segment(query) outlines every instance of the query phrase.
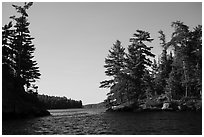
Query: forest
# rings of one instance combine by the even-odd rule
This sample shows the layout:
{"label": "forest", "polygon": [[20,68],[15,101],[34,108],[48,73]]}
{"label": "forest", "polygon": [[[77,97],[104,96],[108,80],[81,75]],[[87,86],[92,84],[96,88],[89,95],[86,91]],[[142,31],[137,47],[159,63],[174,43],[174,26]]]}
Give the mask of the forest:
{"label": "forest", "polygon": [[100,88],[108,88],[109,92],[105,101],[107,108],[122,107],[131,105],[135,105],[143,104],[143,106],[151,108],[160,105],[161,108],[163,103],[168,102],[181,105],[181,101],[183,103],[195,102],[201,101],[202,91],[202,26],[198,24],[193,30],[189,30],[189,26],[180,21],[176,21],[171,23],[171,26],[174,30],[169,41],[166,40],[166,36],[162,30],[158,31],[160,43],[160,45],[153,45],[162,47],[162,51],[160,54],[158,59],[156,61],[155,55],[151,52],[152,46],[149,46],[153,40],[150,35],[150,33],[142,30],[137,30],[130,39],[130,45],[127,46],[127,53],[119,40],[116,41],[111,48],[108,55],[105,59],[105,74],[110,78],[100,82]]}
{"label": "forest", "polygon": [[45,109],[60,108],[67,108],[82,107],[82,102],[69,99],[65,97],[55,97],[43,95],[38,95],[38,86],[35,84],[37,79],[39,81],[41,74],[38,65],[37,61],[34,60],[34,55],[35,47],[32,42],[34,38],[30,35],[28,17],[27,10],[34,4],[31,2],[25,2],[24,6],[12,5],[16,10],[19,16],[14,15],[10,17],[10,22],[2,27],[2,102],[2,106],[3,118],[10,118],[30,116],[30,115],[39,116],[49,115],[50,113]]}
{"label": "forest", "polygon": [[70,99],[68,99],[65,97],[52,96],[44,95],[38,95],[38,98],[41,104],[44,105],[45,108],[48,109],[62,109],[77,108],[81,108],[83,107],[81,99],[80,101],[78,101]]}

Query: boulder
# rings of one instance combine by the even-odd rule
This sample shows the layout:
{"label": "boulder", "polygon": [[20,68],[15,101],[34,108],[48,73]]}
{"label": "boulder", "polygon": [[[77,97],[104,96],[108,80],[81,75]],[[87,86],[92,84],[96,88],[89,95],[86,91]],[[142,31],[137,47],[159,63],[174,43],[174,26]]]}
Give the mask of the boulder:
{"label": "boulder", "polygon": [[162,110],[171,109],[169,108],[170,104],[171,103],[166,103],[168,102],[164,103],[163,102],[163,107],[161,108]]}

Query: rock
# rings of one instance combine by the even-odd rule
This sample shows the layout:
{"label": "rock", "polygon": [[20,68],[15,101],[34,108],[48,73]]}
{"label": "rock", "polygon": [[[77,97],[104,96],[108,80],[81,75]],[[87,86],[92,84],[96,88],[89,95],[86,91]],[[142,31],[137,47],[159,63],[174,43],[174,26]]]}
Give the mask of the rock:
{"label": "rock", "polygon": [[133,111],[133,108],[130,106],[119,105],[117,106],[113,106],[112,109],[114,111],[127,112]]}
{"label": "rock", "polygon": [[170,104],[168,103],[164,103],[162,109],[161,107],[162,110],[169,109]]}
{"label": "rock", "polygon": [[181,111],[198,111],[202,110],[202,100],[194,97],[184,97],[186,98],[182,98],[179,105],[178,104],[179,107],[177,108]]}
{"label": "rock", "polygon": [[[134,112],[148,111],[146,112],[155,111],[202,111],[202,101],[201,99],[191,98],[186,98],[179,100],[172,100],[166,99],[163,95],[161,96],[157,96],[150,98],[138,101],[137,103],[129,102],[124,103],[113,107],[108,109],[107,111],[111,112],[116,111],[125,112],[123,111]],[[162,102],[161,100],[166,100]]]}
{"label": "rock", "polygon": [[105,111],[108,112],[112,112],[115,111],[111,108],[109,108]]}
{"label": "rock", "polygon": [[116,106],[112,106],[112,107],[107,109],[106,111],[109,112],[132,112],[137,109],[139,108],[137,103],[133,102],[127,102]]}

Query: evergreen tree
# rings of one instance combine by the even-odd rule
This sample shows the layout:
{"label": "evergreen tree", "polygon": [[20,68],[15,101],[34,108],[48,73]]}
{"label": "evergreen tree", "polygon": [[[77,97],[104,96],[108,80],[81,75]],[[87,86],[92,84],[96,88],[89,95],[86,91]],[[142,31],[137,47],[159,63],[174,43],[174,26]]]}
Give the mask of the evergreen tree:
{"label": "evergreen tree", "polygon": [[62,109],[77,108],[81,108],[83,107],[82,102],[81,100],[77,101],[78,100],[67,99],[67,97],[50,96],[46,95],[37,95],[38,98],[41,104],[47,109]]}
{"label": "evergreen tree", "polygon": [[152,90],[152,95],[157,95],[158,93],[158,89],[157,91],[158,87],[158,82],[156,81],[158,74],[159,66],[155,58],[153,61],[152,67],[151,65],[150,76],[152,80],[152,84],[153,90],[152,88],[153,92]]}
{"label": "evergreen tree", "polygon": [[168,49],[167,45],[165,35],[161,29],[159,32],[160,35],[159,38],[161,42],[160,44],[163,49],[162,53],[161,54],[160,60],[158,68],[158,72],[154,80],[155,85],[155,89],[158,95],[159,94],[165,93],[165,88],[167,84],[166,80],[168,79],[169,75],[169,74],[171,71],[172,58],[172,54],[171,52],[169,56],[167,53],[167,47]]}
{"label": "evergreen tree", "polygon": [[[124,50],[126,49],[121,46],[121,43],[118,39],[114,44],[110,51],[109,49],[109,54],[107,58],[105,58],[105,63],[104,67],[106,68],[105,74],[110,77],[112,77],[113,78],[109,80],[105,80],[101,82],[100,83],[100,88],[110,88],[110,92],[107,94],[108,96],[107,100],[106,100],[108,104],[110,104],[114,102],[117,103],[121,102],[121,98],[122,90],[119,90],[121,89],[117,87],[121,84],[121,76],[124,66],[124,57],[125,53]],[[113,103],[112,105],[114,105]]]}
{"label": "evergreen tree", "polygon": [[3,74],[5,75],[5,79],[9,77],[14,77],[15,72],[14,67],[15,67],[15,63],[16,63],[14,58],[15,56],[14,57],[15,51],[13,49],[13,35],[14,31],[12,29],[12,22],[8,22],[10,23],[8,25],[4,25],[4,27],[2,27],[2,62]]}
{"label": "evergreen tree", "polygon": [[32,45],[32,40],[35,39],[31,37],[29,29],[29,23],[27,18],[28,18],[27,10],[31,7],[33,3],[31,2],[27,3],[24,3],[24,6],[22,6],[12,5],[20,15],[19,17],[13,16],[9,17],[15,21],[14,30],[14,39],[13,43],[12,43],[14,47],[13,47],[16,52],[15,58],[16,66],[15,71],[16,69],[16,77],[17,77],[20,84],[21,85],[26,85],[28,89],[29,86],[30,88],[31,82],[35,82],[35,80],[40,78],[39,66],[38,68],[37,66],[37,62],[33,60],[33,54],[35,50],[35,48],[33,44]]}
{"label": "evergreen tree", "polygon": [[[151,97],[158,94],[165,94],[172,99],[180,99],[185,96],[201,96],[202,78],[202,26],[198,26],[192,31],[190,31],[188,26],[179,21],[171,23],[175,30],[170,41],[166,43],[165,35],[163,31],[159,31],[160,35],[159,39],[160,39],[163,50],[159,59],[158,64],[155,59],[153,64],[149,57],[154,57],[154,54],[151,53],[151,48],[153,47],[149,47],[145,44],[152,41],[149,33],[138,29],[130,40],[131,43],[128,47],[128,51],[127,55],[124,51],[119,45],[117,50],[115,44],[105,61],[106,75],[113,78],[110,80],[106,80],[101,82],[101,87],[110,88],[110,92],[108,94],[108,98],[104,101],[107,102],[109,107],[125,103],[131,104],[132,103],[137,103],[138,100]],[[170,46],[174,47],[173,48],[173,54],[171,50],[168,55],[167,51]]]}
{"label": "evergreen tree", "polygon": [[147,69],[149,67],[152,65],[152,61],[148,58],[150,57],[154,57],[154,53],[153,55],[150,50],[151,50],[152,47],[147,47],[149,46],[145,45],[145,42],[150,42],[154,39],[150,38],[150,33],[140,30],[136,30],[136,33],[134,33],[132,38],[130,40],[131,44],[128,47],[128,52],[126,61],[127,73],[126,71],[127,76],[126,76],[129,82],[128,88],[129,92],[129,100],[136,101],[140,98],[143,98],[145,95],[147,88],[145,85],[147,85],[144,80],[144,76]]}
{"label": "evergreen tree", "polygon": [[143,81],[144,83],[144,87],[146,87],[145,94],[145,96],[146,98],[150,98],[156,95],[154,81],[154,77],[151,72],[152,71],[146,70],[144,74]]}
{"label": "evergreen tree", "polygon": [[156,77],[158,73],[158,69],[159,69],[156,59],[155,60],[154,58],[153,63],[151,67],[152,71],[151,69],[151,74],[153,78],[157,78]]}
{"label": "evergreen tree", "polygon": [[[172,27],[174,27],[175,31],[173,32],[171,41],[167,45],[172,45],[174,48],[174,59],[173,63],[172,74],[170,74],[170,76],[175,75],[168,80],[168,84],[169,84],[167,89],[174,93],[177,92],[181,92],[179,93],[175,93],[185,97],[195,95],[198,91],[197,95],[201,92],[200,88],[197,88],[201,86],[198,81],[202,80],[198,77],[201,67],[198,67],[200,63],[197,63],[200,61],[198,61],[201,56],[201,54],[199,55],[200,57],[196,56],[196,53],[201,53],[202,46],[201,44],[202,34],[201,36],[202,29],[198,29],[199,32],[197,33],[195,28],[194,31],[190,31],[188,26],[179,21],[177,21],[172,23]],[[176,88],[174,83],[175,83],[178,82]]]}
{"label": "evergreen tree", "polygon": [[[49,112],[44,109],[39,101],[37,97],[37,87],[34,83],[35,79],[39,79],[40,74],[37,66],[36,68],[37,63],[33,59],[33,54],[35,49],[32,43],[33,38],[30,35],[29,28],[29,22],[27,21],[28,15],[26,11],[32,5],[32,1],[28,3],[24,3],[24,6],[20,6],[14,5],[13,6],[17,11],[20,15],[19,17],[13,16],[9,17],[13,20],[7,25],[3,26],[2,31],[2,71],[3,75],[2,80],[2,107],[3,105],[2,111],[3,117],[16,117],[29,116],[30,114],[34,116],[41,115],[49,115]],[[30,87],[28,86],[33,86],[36,92],[30,92],[30,89],[25,92],[25,86]],[[15,112],[17,108],[18,112]]]}
{"label": "evergreen tree", "polygon": [[191,53],[190,55],[192,59],[193,59],[192,64],[194,67],[193,69],[192,67],[192,71],[195,72],[191,74],[193,74],[191,80],[192,80],[191,82],[194,86],[192,88],[192,95],[197,95],[201,96],[202,88],[202,27],[203,26],[199,25],[190,33],[190,39],[189,44],[194,46],[190,46],[192,47]]}

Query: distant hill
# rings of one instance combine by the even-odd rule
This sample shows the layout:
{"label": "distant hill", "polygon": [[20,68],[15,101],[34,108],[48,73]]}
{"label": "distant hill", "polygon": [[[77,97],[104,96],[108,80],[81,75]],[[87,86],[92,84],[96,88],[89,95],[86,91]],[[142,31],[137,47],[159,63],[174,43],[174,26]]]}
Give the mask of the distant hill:
{"label": "distant hill", "polygon": [[105,103],[103,102],[95,104],[89,104],[82,106],[85,108],[90,108],[88,109],[93,108],[106,108],[105,105]]}

